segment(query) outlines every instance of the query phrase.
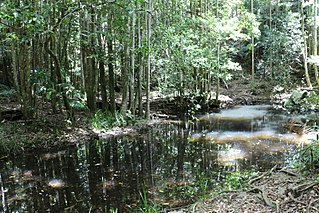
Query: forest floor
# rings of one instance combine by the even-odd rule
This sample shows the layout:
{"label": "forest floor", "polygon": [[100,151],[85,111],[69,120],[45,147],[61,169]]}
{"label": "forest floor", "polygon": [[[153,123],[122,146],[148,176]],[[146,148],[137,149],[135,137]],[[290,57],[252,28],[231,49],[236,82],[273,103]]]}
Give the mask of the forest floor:
{"label": "forest floor", "polygon": [[260,174],[260,175],[249,180],[247,188],[236,191],[225,192],[216,197],[198,202],[188,208],[171,211],[171,213],[191,212],[206,213],[228,213],[232,212],[237,213],[248,213],[255,212],[262,213],[266,212],[287,213],[298,213],[302,212],[311,213],[319,212],[319,185],[314,176],[307,176],[300,174],[298,170],[279,169],[275,168]]}
{"label": "forest floor", "polygon": [[[181,208],[170,212],[261,212],[319,212],[319,186],[314,178],[308,176],[306,177],[295,171],[274,168],[249,181],[249,187],[242,190],[236,191],[226,192],[214,198],[198,202],[188,208]],[[88,118],[92,116],[86,112],[77,112],[75,115],[75,121],[71,123],[66,120],[65,115],[61,114],[52,114],[50,108],[44,108],[38,111],[37,118],[29,121],[20,120],[14,121],[2,121],[0,128],[1,146],[9,152],[18,152],[27,149],[48,149],[54,147],[64,147],[96,139],[126,134],[139,134],[143,128],[151,128],[153,124],[165,122],[178,122],[175,118],[174,111],[166,110],[164,105],[159,106],[152,106],[153,111],[152,115],[157,118],[145,123],[123,127],[115,127],[107,131],[93,129]],[[241,104],[269,103],[271,91],[265,84],[259,83],[252,85],[247,81],[240,81],[231,84],[228,88],[222,88],[221,94],[227,97],[231,100],[226,106]],[[19,105],[15,102],[4,100],[0,100],[0,107],[3,109],[18,109]],[[7,158],[7,155],[0,155],[0,159]],[[154,99],[153,104],[158,104],[158,99]]]}

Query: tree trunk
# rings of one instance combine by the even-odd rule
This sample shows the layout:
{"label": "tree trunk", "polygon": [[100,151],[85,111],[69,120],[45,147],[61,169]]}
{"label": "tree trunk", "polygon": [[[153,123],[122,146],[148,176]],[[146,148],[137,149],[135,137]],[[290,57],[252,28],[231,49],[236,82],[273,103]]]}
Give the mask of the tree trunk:
{"label": "tree trunk", "polygon": [[217,78],[216,93],[216,101],[217,103],[219,99],[220,87],[220,43],[218,40],[217,47]]}
{"label": "tree trunk", "polygon": [[29,44],[25,42],[23,42],[17,45],[17,52],[16,59],[13,59],[17,61],[16,66],[16,74],[15,74],[17,82],[16,85],[18,85],[18,91],[20,99],[22,105],[22,109],[23,115],[25,119],[28,119],[33,117],[34,111],[32,104],[32,98],[31,83],[30,79],[31,69],[31,59],[30,48],[31,48]]}
{"label": "tree trunk", "polygon": [[104,61],[105,60],[101,59],[99,61],[99,69],[100,79],[99,77],[100,82],[100,86],[102,102],[102,110],[104,110],[104,111],[108,108],[107,99],[107,91],[106,84],[107,86],[105,72],[105,66]]}
{"label": "tree trunk", "polygon": [[[110,110],[113,115],[115,115],[116,108],[115,99],[115,83],[114,64],[114,59],[113,44],[113,40],[110,35],[107,40],[108,58],[108,64],[109,80],[109,84],[110,102]],[[108,28],[109,32],[112,32],[112,27],[113,15],[111,12],[108,16]]]}
{"label": "tree trunk", "polygon": [[[51,37],[47,39],[47,40],[45,43],[45,49],[52,59],[54,63],[54,67],[52,75],[53,78],[57,77],[57,79],[58,91],[61,92],[62,96],[63,103],[65,108],[66,109],[68,118],[72,120],[73,119],[73,115],[72,110],[67,97],[66,92],[63,85],[64,85],[65,82],[61,72],[61,68],[59,59],[57,55],[50,49],[50,43]],[[55,103],[53,105],[53,111],[55,111]],[[55,102],[55,97],[52,98],[54,99],[53,101]]]}
{"label": "tree trunk", "polygon": [[83,19],[81,23],[81,27],[83,31],[82,34],[87,33],[86,37],[83,34],[81,39],[82,45],[81,52],[82,50],[82,58],[84,81],[84,85],[86,93],[87,99],[87,105],[91,112],[96,111],[96,64],[94,56],[95,52],[95,34],[94,36],[95,28],[94,24],[95,22],[95,16],[94,11],[92,6],[91,11],[84,11]]}
{"label": "tree trunk", "polygon": [[308,68],[308,61],[307,63],[308,53],[307,40],[305,32],[305,19],[304,12],[303,8],[304,0],[302,0],[301,5],[301,11],[302,31],[303,41],[304,43],[302,49],[303,59],[304,63],[305,75],[307,86],[310,88],[312,88],[312,84],[310,78]]}
{"label": "tree trunk", "polygon": [[[255,55],[254,44],[255,46],[254,36],[253,32],[251,32],[251,71],[252,79],[256,78],[255,77]],[[253,15],[254,11],[254,4],[253,0],[251,0],[251,12]]]}
{"label": "tree trunk", "polygon": [[122,75],[122,99],[121,110],[121,114],[124,116],[126,116],[127,109],[129,96],[128,94],[129,90],[129,68],[129,49],[126,43],[124,49],[124,50],[122,53]]}
{"label": "tree trunk", "polygon": [[138,101],[138,112],[140,117],[142,117],[143,113],[143,109],[142,96],[143,98],[142,89],[142,82],[144,66],[142,51],[142,40],[143,34],[141,26],[141,21],[142,17],[139,12],[138,17],[138,22],[137,20],[138,27],[137,25],[138,33],[138,50],[139,48],[138,57],[138,67],[137,84],[136,101]]}
{"label": "tree trunk", "polygon": [[147,56],[147,63],[146,82],[146,119],[150,119],[150,86],[151,68],[151,62],[150,58],[151,50],[151,16],[150,12],[152,11],[152,4],[151,0],[149,0],[148,3],[148,10],[146,24],[148,25],[146,26],[147,32],[147,45],[148,49]]}
{"label": "tree trunk", "polygon": [[132,113],[135,114],[136,108],[136,103],[134,99],[135,95],[134,93],[135,89],[134,90],[135,84],[135,45],[135,12],[133,12],[131,20],[131,51],[130,55],[131,59],[130,80],[130,98],[129,96],[130,107],[129,107]]}
{"label": "tree trunk", "polygon": [[[314,18],[313,35],[313,54],[316,59],[317,59],[318,52],[317,51],[318,42],[317,39],[318,35],[317,30],[318,30],[317,23],[317,9],[318,11],[317,4],[317,0],[314,0],[313,6],[314,14],[313,18]],[[319,85],[319,79],[318,68],[317,63],[314,63],[314,69],[315,77],[317,85]]]}

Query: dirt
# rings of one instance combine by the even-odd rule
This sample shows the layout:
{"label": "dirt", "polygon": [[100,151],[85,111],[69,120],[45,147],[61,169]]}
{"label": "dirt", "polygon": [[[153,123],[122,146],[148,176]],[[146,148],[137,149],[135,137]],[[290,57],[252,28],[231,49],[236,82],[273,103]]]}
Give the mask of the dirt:
{"label": "dirt", "polygon": [[319,212],[319,185],[315,176],[305,176],[299,173],[295,170],[287,169],[283,169],[277,170],[275,169],[262,173],[258,176],[250,179],[248,188],[236,191],[226,192],[216,197],[198,202],[186,208],[181,208],[170,212],[180,213],[185,212],[212,213],[228,213],[232,212],[237,213],[248,213],[253,212],[264,213],[268,212],[285,213],[305,212],[310,213]]}

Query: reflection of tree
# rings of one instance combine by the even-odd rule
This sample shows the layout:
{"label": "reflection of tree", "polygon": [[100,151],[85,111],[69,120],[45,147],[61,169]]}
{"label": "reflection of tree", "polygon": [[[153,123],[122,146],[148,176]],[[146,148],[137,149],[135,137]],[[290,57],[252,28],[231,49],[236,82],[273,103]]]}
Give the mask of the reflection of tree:
{"label": "reflection of tree", "polygon": [[83,198],[88,196],[87,195],[87,191],[85,189],[86,187],[82,184],[81,183],[81,177],[80,179],[81,174],[78,170],[77,167],[80,163],[79,157],[75,151],[73,151],[67,154],[69,155],[67,156],[63,165],[63,173],[65,176],[66,182],[69,183],[67,188],[65,189],[66,191],[66,201],[67,205],[72,207],[72,206],[76,207],[77,210],[81,212],[86,210],[90,208],[87,202],[83,202]]}
{"label": "reflection of tree", "polygon": [[88,144],[87,152],[88,170],[88,180],[90,195],[90,203],[91,203],[93,207],[93,211],[95,211],[95,207],[97,207],[102,202],[101,197],[102,199],[101,192],[102,192],[101,187],[102,178],[101,169],[99,150],[98,142],[97,141],[93,141],[89,143]]}

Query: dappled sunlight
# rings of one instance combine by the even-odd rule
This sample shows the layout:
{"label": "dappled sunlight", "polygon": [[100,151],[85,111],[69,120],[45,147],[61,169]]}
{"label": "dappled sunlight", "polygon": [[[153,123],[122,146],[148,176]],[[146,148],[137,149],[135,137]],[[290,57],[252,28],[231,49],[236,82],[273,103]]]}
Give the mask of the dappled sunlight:
{"label": "dappled sunlight", "polygon": [[[172,207],[178,205],[183,205],[195,201],[195,198],[211,189],[224,178],[229,171],[241,170],[248,171],[256,169],[260,171],[271,168],[275,165],[285,165],[289,153],[301,144],[308,143],[309,136],[294,134],[281,129],[286,120],[286,116],[273,114],[268,105],[262,106],[239,107],[233,110],[220,111],[223,116],[233,115],[236,119],[216,120],[210,117],[210,121],[187,122],[166,120],[161,122],[154,121],[148,125],[143,125],[139,128],[125,128],[115,127],[108,133],[98,139],[72,147],[29,154],[18,156],[0,167],[0,172],[6,185],[7,204],[15,203],[17,207],[21,209],[26,208],[26,199],[31,207],[35,209],[41,209],[43,205],[57,212],[61,210],[56,208],[56,203],[71,203],[79,209],[87,210],[93,200],[100,209],[110,207],[124,210],[126,205],[136,206],[139,202],[141,191],[146,190],[148,197],[162,205]],[[32,193],[40,195],[33,197]]]}
{"label": "dappled sunlight", "polygon": [[60,179],[53,179],[49,181],[48,182],[48,186],[53,187],[51,188],[57,189],[64,188],[66,185],[64,181]]}
{"label": "dappled sunlight", "polygon": [[220,120],[237,121],[245,121],[253,119],[262,119],[267,115],[268,111],[271,107],[270,105],[261,105],[257,107],[253,105],[246,105],[244,106],[237,106],[233,108],[229,109],[223,110],[219,113],[214,113],[206,115],[199,117],[200,120],[207,121],[211,121],[216,122]]}
{"label": "dappled sunlight", "polygon": [[232,148],[228,150],[226,150],[218,151],[217,162],[223,165],[232,166],[230,165],[235,165],[238,163],[237,160],[241,160],[246,159],[249,155],[250,154],[244,151],[239,149]]}

